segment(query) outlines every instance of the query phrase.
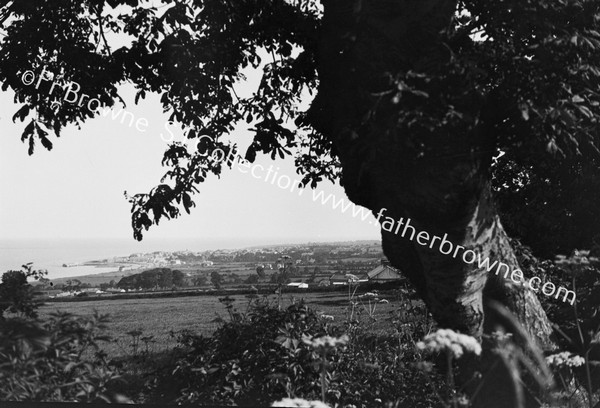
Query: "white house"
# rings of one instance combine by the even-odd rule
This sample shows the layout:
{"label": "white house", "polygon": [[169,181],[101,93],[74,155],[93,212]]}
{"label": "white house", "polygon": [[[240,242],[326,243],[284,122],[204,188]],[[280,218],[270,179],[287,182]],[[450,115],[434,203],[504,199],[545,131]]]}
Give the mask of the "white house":
{"label": "white house", "polygon": [[299,282],[291,282],[286,285],[289,287],[297,287],[303,289],[308,289],[308,285],[307,283]]}

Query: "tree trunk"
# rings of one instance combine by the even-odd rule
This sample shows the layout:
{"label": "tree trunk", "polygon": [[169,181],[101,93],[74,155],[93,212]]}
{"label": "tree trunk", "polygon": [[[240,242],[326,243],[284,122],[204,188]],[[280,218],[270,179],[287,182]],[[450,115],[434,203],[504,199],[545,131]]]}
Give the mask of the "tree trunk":
{"label": "tree trunk", "polygon": [[[417,139],[398,131],[399,105],[382,96],[390,86],[389,78],[397,72],[424,71],[448,58],[448,53],[438,40],[438,32],[448,26],[456,8],[456,2],[443,0],[400,0],[396,1],[358,0],[325,0],[319,59],[319,91],[309,111],[309,120],[332,143],[342,165],[342,183],[349,198],[380,216],[384,252],[392,264],[407,275],[439,324],[479,338],[485,332],[492,332],[501,321],[485,305],[490,298],[506,306],[542,347],[551,347],[551,326],[536,296],[530,291],[488,271],[463,261],[461,251],[456,257],[442,254],[436,244],[431,248],[409,240],[411,229],[405,225],[408,219],[415,230],[442,237],[447,233],[447,240],[490,260],[506,263],[513,270],[519,266],[492,202],[490,182],[490,169],[495,140],[491,131],[485,128],[485,117],[496,108],[490,99],[474,114],[480,116],[482,125],[469,134],[430,134]],[[398,221],[403,221],[403,226],[397,230]]]}

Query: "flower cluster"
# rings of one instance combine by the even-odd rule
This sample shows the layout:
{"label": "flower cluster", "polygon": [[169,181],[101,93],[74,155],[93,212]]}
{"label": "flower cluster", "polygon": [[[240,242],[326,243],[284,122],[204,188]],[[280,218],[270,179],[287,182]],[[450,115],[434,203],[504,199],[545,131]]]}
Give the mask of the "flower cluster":
{"label": "flower cluster", "polygon": [[415,367],[419,370],[426,373],[429,373],[433,371],[433,365],[431,362],[421,361],[420,361],[415,363]]}
{"label": "flower cluster", "polygon": [[285,398],[279,401],[272,403],[271,407],[276,407],[299,408],[332,408],[323,402],[319,401],[311,401],[305,400],[301,398]]}
{"label": "flower cluster", "polygon": [[507,333],[499,331],[495,331],[489,335],[490,339],[491,339],[498,343],[503,343],[509,341],[512,337],[512,333]]}
{"label": "flower cluster", "polygon": [[582,365],[585,363],[585,359],[581,356],[575,355],[570,352],[562,352],[557,354],[551,355],[546,357],[546,361],[548,365],[558,367],[562,367],[566,366],[571,367],[577,367]]}
{"label": "flower cluster", "polygon": [[360,298],[369,299],[377,299],[377,293],[373,292],[367,292],[359,296]]}
{"label": "flower cluster", "polygon": [[455,332],[449,329],[439,329],[434,333],[427,335],[424,340],[417,343],[417,348],[430,352],[434,352],[445,351],[451,353],[456,358],[460,358],[464,352],[471,352],[477,355],[481,355],[481,344],[473,337]]}
{"label": "flower cluster", "polygon": [[349,339],[348,335],[344,335],[339,338],[328,336],[324,336],[316,338],[304,336],[302,337],[302,341],[306,344],[314,348],[334,348],[338,345],[344,345],[348,343]]}

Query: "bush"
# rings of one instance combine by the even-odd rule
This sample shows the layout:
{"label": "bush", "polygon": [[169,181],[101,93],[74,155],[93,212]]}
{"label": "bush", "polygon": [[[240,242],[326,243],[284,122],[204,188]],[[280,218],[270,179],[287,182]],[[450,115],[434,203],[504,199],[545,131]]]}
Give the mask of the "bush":
{"label": "bush", "polygon": [[[102,333],[108,320],[106,315],[95,314],[88,318],[57,312],[44,321],[38,318],[37,311],[39,303],[34,297],[35,293],[31,285],[26,282],[29,276],[41,281],[45,272],[31,270],[31,264],[26,264],[23,271],[9,271],[3,274],[0,286],[0,301],[2,305],[0,309],[0,401],[72,401],[83,402],[100,401],[111,402],[116,401],[123,402],[129,400],[122,396],[109,397],[107,390],[110,383],[119,379],[118,374],[110,367],[98,343],[103,340],[109,340]],[[6,310],[13,315],[4,316]]]}
{"label": "bush", "polygon": [[[315,314],[302,305],[293,305],[283,311],[259,302],[246,316],[224,324],[209,338],[186,332],[180,333],[179,340],[178,357],[173,367],[165,368],[160,378],[156,379],[154,385],[164,389],[178,390],[175,396],[178,403],[192,403],[199,402],[232,404],[267,404],[275,398],[286,396],[287,392],[285,378],[293,379],[299,384],[310,384],[306,377],[311,376],[314,371],[310,367],[310,351],[294,340],[292,342],[297,348],[295,352],[290,350],[280,337],[284,332],[291,338],[299,338],[303,335],[312,335],[324,332],[324,328]],[[318,396],[318,386],[308,386],[306,390]]]}
{"label": "bush", "polygon": [[73,401],[82,402],[103,401],[107,402],[127,400],[123,396],[110,397],[107,392],[107,385],[120,377],[111,369],[99,347],[97,342],[107,339],[101,335],[107,321],[107,316],[95,314],[87,319],[69,314],[58,312],[50,315],[47,321],[13,318],[0,322],[0,400],[25,401]]}
{"label": "bush", "polygon": [[332,325],[300,301],[283,310],[257,299],[246,315],[230,314],[231,321],[224,323],[210,338],[187,332],[179,333],[179,344],[173,364],[162,368],[150,383],[152,400],[175,401],[181,404],[195,403],[251,405],[267,406],[272,402],[287,397],[299,397],[311,400],[325,399],[328,404],[353,404],[359,407],[383,406],[387,402],[409,404],[414,407],[431,407],[435,398],[420,373],[411,363],[417,361],[414,344],[402,345],[396,335],[381,336],[365,333],[354,335],[344,347],[323,347],[323,343],[334,342],[343,334],[343,328]]}
{"label": "bush", "polygon": [[26,317],[33,318],[37,316],[36,310],[39,304],[35,298],[36,293],[33,287],[26,281],[29,277],[39,280],[48,272],[32,270],[32,263],[23,265],[23,270],[19,271],[12,270],[5,272],[2,276],[0,286],[0,321],[4,318],[5,312],[16,314],[22,317]]}
{"label": "bush", "polygon": [[255,284],[259,282],[259,276],[257,275],[249,275],[245,281],[245,283],[250,284]]}

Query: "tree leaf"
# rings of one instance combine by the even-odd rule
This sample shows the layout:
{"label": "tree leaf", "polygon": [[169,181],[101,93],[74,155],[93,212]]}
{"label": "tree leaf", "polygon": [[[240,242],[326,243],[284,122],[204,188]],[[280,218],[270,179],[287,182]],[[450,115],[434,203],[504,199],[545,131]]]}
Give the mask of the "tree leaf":
{"label": "tree leaf", "polygon": [[28,115],[30,111],[30,108],[28,104],[24,104],[14,115],[12,119],[14,123],[15,121],[16,123],[16,119],[20,119],[22,123]]}

